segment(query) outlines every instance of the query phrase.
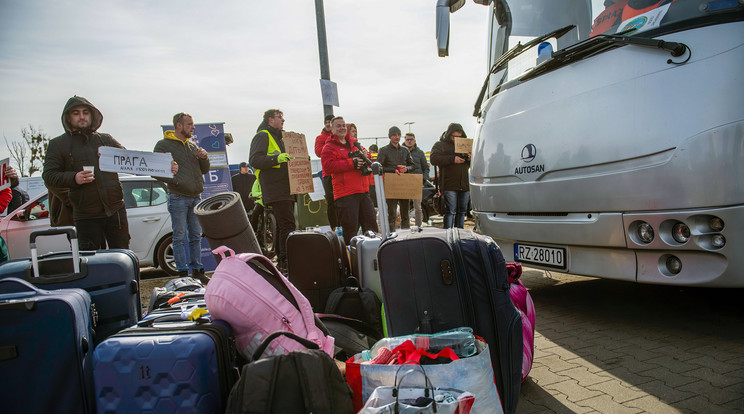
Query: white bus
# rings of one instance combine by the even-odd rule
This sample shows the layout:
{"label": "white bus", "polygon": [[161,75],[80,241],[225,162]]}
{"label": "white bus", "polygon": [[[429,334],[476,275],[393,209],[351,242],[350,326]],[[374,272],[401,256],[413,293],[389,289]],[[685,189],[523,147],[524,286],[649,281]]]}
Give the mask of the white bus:
{"label": "white bus", "polygon": [[[744,287],[744,0],[475,0],[488,6],[490,25],[488,76],[474,108],[477,124],[470,174],[471,198],[479,230],[497,240],[506,257],[538,268],[643,283],[720,287]],[[465,0],[439,0],[437,7],[437,35],[440,56],[446,56],[450,12],[462,6]]]}

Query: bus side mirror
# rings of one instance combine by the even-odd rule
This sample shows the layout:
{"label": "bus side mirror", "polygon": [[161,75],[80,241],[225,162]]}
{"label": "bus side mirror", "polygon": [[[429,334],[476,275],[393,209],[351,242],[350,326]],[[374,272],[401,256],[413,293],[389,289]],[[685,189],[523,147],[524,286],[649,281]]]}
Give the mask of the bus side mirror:
{"label": "bus side mirror", "polygon": [[448,56],[450,21],[450,13],[453,13],[461,8],[465,4],[465,0],[438,0],[436,7],[436,34],[438,53],[439,57],[444,57]]}

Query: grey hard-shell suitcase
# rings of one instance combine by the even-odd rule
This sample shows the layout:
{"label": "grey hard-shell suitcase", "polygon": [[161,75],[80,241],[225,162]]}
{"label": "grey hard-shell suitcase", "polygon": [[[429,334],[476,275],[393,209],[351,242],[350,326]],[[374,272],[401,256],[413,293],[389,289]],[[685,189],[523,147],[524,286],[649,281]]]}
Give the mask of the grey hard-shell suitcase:
{"label": "grey hard-shell suitcase", "polygon": [[382,238],[378,235],[372,237],[365,235],[357,235],[351,239],[349,247],[351,267],[353,275],[359,280],[362,287],[372,290],[380,299],[384,301],[380,280],[378,257],[379,248],[382,242]]}

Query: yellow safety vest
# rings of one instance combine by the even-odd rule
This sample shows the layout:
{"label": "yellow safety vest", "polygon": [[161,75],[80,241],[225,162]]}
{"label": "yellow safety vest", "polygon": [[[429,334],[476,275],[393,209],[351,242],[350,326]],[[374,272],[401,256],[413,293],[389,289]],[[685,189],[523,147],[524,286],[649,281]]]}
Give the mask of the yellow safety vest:
{"label": "yellow safety vest", "polygon": [[[251,191],[251,195],[258,199],[255,201],[263,206],[262,197],[262,192],[259,179],[260,169],[256,169],[255,172],[256,179],[252,187]],[[274,152],[281,153],[281,150],[276,142],[268,130],[262,130],[259,132],[266,132],[269,138],[269,144],[267,150],[267,154],[270,154]],[[276,165],[271,168],[280,168],[279,164]]]}

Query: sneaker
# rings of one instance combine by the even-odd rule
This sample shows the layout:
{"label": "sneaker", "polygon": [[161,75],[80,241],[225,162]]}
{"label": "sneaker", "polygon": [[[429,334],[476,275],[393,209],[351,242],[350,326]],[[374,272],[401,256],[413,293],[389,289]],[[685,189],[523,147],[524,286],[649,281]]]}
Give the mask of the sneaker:
{"label": "sneaker", "polygon": [[200,270],[193,272],[195,273],[191,276],[197,279],[205,286],[207,285],[210,279],[210,278],[205,275],[205,273],[204,269],[198,269]]}

